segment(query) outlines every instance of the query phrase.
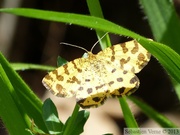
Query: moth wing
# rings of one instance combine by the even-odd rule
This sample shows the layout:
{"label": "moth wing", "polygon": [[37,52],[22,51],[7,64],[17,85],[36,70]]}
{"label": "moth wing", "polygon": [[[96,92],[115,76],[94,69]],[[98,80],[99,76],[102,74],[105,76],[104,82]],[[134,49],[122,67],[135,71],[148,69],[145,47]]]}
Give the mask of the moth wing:
{"label": "moth wing", "polygon": [[86,69],[86,75],[83,76],[81,86],[79,86],[79,89],[76,94],[77,103],[83,108],[97,107],[103,104],[105,100],[109,97],[119,97],[123,95],[128,95],[136,90],[139,86],[139,80],[134,73],[125,71],[118,67],[118,68],[109,63],[110,62],[105,59],[103,59],[99,61],[98,60],[93,63],[98,64],[98,67],[94,67],[94,68],[91,67]]}
{"label": "moth wing", "polygon": [[137,73],[141,71],[144,67],[145,66],[146,66],[150,59],[150,53],[141,45],[135,40],[134,40],[120,44],[114,45],[99,52],[97,55],[100,56],[106,57],[106,59],[116,66],[119,67],[124,70],[134,72],[132,73]]}
{"label": "moth wing", "polygon": [[[76,91],[81,82],[81,78],[77,78],[77,76],[81,76],[81,75],[82,72],[80,63],[84,61],[84,59],[83,58],[80,58],[76,59],[52,71],[43,78],[42,82],[45,87],[51,92],[55,95],[57,96],[64,97],[69,97],[67,98],[74,96],[76,93]],[[78,75],[79,73],[80,75]]]}

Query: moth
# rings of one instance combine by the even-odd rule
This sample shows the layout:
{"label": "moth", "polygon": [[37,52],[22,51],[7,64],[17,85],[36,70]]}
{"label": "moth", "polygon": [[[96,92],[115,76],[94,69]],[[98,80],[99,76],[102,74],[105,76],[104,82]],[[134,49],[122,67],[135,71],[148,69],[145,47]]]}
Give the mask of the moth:
{"label": "moth", "polygon": [[106,99],[110,97],[120,97],[123,95],[129,95],[135,91],[139,87],[140,83],[139,78],[134,74],[139,72],[146,66],[150,59],[151,55],[146,49],[135,40],[133,40],[120,44],[114,45],[103,50],[96,54],[93,54],[92,51],[86,51],[88,55],[87,58],[78,58],[73,60],[49,73],[43,78],[42,82],[45,87],[55,95],[61,97],[69,98],[75,96],[78,104],[83,108],[97,107],[103,104]]}

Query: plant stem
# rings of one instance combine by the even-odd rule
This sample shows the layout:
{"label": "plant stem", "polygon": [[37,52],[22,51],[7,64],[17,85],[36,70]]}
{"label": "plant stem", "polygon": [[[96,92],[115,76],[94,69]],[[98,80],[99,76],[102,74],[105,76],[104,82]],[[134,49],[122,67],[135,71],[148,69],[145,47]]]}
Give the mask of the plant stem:
{"label": "plant stem", "polygon": [[80,108],[79,105],[76,104],[72,114],[67,125],[67,126],[64,131],[63,135],[68,135],[72,134],[71,131],[72,131],[71,128],[75,126],[74,124],[77,118],[79,109]]}

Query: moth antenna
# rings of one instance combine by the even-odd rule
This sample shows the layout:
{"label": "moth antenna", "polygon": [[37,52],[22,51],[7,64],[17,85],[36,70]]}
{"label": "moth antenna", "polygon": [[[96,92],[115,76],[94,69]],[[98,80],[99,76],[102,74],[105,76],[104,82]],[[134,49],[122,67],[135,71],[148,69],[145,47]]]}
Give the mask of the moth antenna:
{"label": "moth antenna", "polygon": [[99,39],[97,39],[99,40],[95,42],[90,51],[91,53],[92,51],[97,44],[109,33],[107,32]]}
{"label": "moth antenna", "polygon": [[79,48],[83,50],[88,53],[89,51],[82,47],[75,45],[63,42],[59,43],[61,44],[74,47],[77,48]]}

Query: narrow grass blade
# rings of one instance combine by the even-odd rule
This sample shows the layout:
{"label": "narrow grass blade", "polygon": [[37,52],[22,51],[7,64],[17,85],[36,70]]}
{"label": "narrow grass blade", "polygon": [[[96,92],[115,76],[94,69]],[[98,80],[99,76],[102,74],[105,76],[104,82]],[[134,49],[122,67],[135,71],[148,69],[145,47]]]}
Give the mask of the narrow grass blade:
{"label": "narrow grass blade", "polygon": [[[73,127],[72,125],[69,133],[71,133],[68,135],[78,135],[82,133],[83,133],[84,129],[84,126],[89,117],[90,112],[85,110],[80,110],[82,111],[79,111],[76,119],[73,124]],[[69,122],[71,118],[70,116],[69,118],[66,122],[66,124],[69,124]]]}
{"label": "narrow grass blade", "polygon": [[[47,130],[42,118],[42,113],[41,109],[42,107],[42,103],[41,101],[31,90],[20,77],[11,67],[11,66],[8,62],[3,56],[0,52],[0,62],[8,78],[14,89],[11,91],[11,95],[15,100],[14,101],[18,107],[19,110],[21,110],[21,114],[26,116],[27,114],[29,118],[34,120],[36,125],[41,129],[44,131],[48,131]],[[12,113],[11,111],[10,113]]]}
{"label": "narrow grass blade", "polygon": [[149,118],[151,118],[156,121],[160,125],[165,128],[177,128],[177,127],[173,122],[168,119],[163,115],[159,113],[149,106],[142,101],[141,101],[134,97],[130,96],[129,99],[131,100],[137,105],[141,108],[142,112],[146,114]]}
{"label": "narrow grass blade", "polygon": [[121,97],[123,98],[119,98],[119,102],[120,102],[123,114],[126,124],[128,128],[138,128],[138,125],[129,107],[126,101],[126,97],[124,96]]}
{"label": "narrow grass blade", "polygon": [[76,104],[72,114],[70,118],[66,121],[65,126],[63,128],[63,135],[73,135],[73,130],[71,129],[75,128],[75,125],[74,124],[77,119],[78,113],[80,107]]}
{"label": "narrow grass blade", "polygon": [[[100,5],[99,0],[92,0],[94,1],[90,0],[86,0],[87,2],[88,8],[91,15],[91,16],[95,16],[100,18],[104,18],[102,10]],[[96,34],[100,43],[102,50],[104,50],[106,48],[111,46],[111,44],[110,39],[108,33],[106,36],[105,33],[106,35],[106,33],[107,32],[103,31],[96,30]],[[101,37],[103,37],[105,34],[105,38],[104,36],[104,38]]]}
{"label": "narrow grass blade", "polygon": [[147,17],[153,33],[155,40],[166,44],[180,54],[180,37],[179,39],[180,31],[180,21],[178,16],[173,5],[173,1],[171,0],[152,0],[154,1],[146,0],[140,0],[140,2],[144,10]]}
{"label": "narrow grass blade", "polygon": [[14,135],[20,134],[25,135],[23,134],[30,135],[30,133],[25,130],[28,128],[28,123],[25,119],[21,112],[20,111],[18,107],[15,103],[13,97],[11,95],[10,90],[11,92],[13,88],[14,89],[5,72],[1,64],[0,67],[0,108],[1,106],[0,113],[0,117],[5,125],[5,126],[8,130],[9,134]]}
{"label": "narrow grass blade", "polygon": [[50,71],[55,69],[55,67],[43,65],[34,64],[24,63],[11,63],[12,68],[17,71],[18,70],[32,70],[30,69],[43,70]]}

